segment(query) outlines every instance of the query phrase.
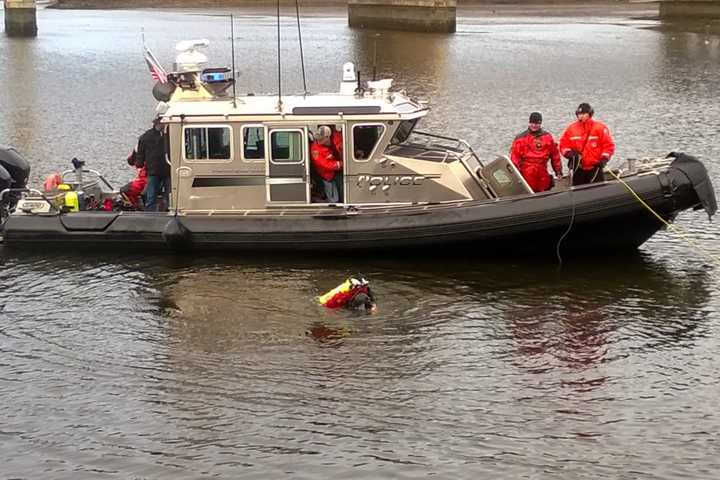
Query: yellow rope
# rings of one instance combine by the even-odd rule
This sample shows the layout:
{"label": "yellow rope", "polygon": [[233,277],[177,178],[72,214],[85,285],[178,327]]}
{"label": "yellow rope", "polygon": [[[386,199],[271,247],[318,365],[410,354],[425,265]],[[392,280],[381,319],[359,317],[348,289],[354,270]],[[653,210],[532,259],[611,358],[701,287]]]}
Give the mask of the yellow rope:
{"label": "yellow rope", "polygon": [[705,249],[699,245],[685,233],[681,232],[682,229],[678,226],[667,221],[663,218],[637,194],[630,186],[610,169],[605,169],[605,172],[609,173],[625,187],[638,201],[642,205],[659,220],[666,226],[668,231],[674,233],[687,242],[690,247],[694,247],[696,251],[704,255],[720,266],[720,258]]}

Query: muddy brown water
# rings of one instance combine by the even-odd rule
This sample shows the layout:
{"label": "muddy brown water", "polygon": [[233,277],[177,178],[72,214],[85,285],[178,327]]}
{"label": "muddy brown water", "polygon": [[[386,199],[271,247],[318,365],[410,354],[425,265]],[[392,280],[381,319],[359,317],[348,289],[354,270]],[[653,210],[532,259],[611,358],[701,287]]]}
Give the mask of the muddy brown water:
{"label": "muddy brown water", "polygon": [[[697,246],[664,231],[633,256],[565,260],[560,269],[552,258],[478,258],[466,251],[451,259],[351,257],[284,258],[145,255],[110,252],[0,252],[0,478],[416,478],[582,478],[708,479],[718,472],[718,372],[720,329],[717,228],[700,212],[685,212],[678,221]],[[618,159],[682,150],[702,157],[719,185],[718,100],[720,36],[613,15],[461,15],[456,35],[350,31],[342,11],[332,6],[302,19],[310,91],[336,91],[342,62],[352,60],[369,73],[376,39],[378,70],[433,108],[422,128],[467,139],[486,159],[505,152],[533,109],[544,112],[546,128],[558,135],[580,101],[589,101],[616,136]],[[78,156],[120,183],[132,177],[123,160],[153,115],[152,85],[141,55],[141,27],[149,45],[166,65],[172,61],[176,40],[201,37],[210,39],[209,57],[215,64],[229,62],[227,20],[190,11],[38,11],[39,37],[32,40],[0,38],[0,142],[17,146],[32,163],[34,182]],[[240,91],[258,93],[275,91],[275,22],[262,11],[235,12]],[[370,278],[380,300],[378,313],[369,317],[322,310],[312,299],[357,271]],[[283,17],[284,89],[302,90],[294,19]]]}

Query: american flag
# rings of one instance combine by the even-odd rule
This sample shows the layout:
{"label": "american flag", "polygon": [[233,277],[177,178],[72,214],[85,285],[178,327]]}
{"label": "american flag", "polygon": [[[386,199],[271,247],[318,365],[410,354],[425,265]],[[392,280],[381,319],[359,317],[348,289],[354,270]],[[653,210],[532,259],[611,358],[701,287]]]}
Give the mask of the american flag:
{"label": "american flag", "polygon": [[144,45],[144,58],[147,64],[153,79],[154,80],[164,84],[167,83],[167,73],[154,56],[148,48]]}

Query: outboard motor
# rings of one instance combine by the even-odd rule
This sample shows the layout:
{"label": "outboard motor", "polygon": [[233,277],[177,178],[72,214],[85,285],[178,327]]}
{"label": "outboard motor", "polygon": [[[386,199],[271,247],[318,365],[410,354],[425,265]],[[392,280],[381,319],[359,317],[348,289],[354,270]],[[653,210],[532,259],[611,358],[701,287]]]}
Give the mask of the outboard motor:
{"label": "outboard motor", "polygon": [[[8,188],[17,189],[21,189],[26,187],[30,171],[30,164],[19,154],[15,148],[8,146],[0,145],[0,192]],[[13,210],[19,198],[18,192],[11,192],[0,197],[0,216],[3,216]]]}

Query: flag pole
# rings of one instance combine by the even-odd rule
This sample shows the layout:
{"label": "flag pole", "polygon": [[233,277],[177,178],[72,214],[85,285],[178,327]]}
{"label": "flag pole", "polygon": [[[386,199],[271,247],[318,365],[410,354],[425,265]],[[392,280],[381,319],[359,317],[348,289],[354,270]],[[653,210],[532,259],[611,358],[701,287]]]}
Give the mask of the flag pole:
{"label": "flag pole", "polygon": [[233,82],[232,86],[233,92],[233,109],[237,109],[236,100],[236,68],[235,63],[234,30],[234,19],[233,14],[230,14],[231,39],[231,45],[232,67],[232,74]]}

